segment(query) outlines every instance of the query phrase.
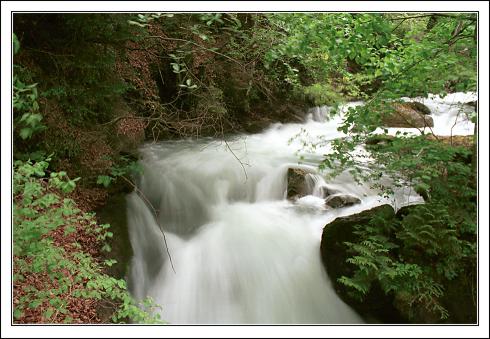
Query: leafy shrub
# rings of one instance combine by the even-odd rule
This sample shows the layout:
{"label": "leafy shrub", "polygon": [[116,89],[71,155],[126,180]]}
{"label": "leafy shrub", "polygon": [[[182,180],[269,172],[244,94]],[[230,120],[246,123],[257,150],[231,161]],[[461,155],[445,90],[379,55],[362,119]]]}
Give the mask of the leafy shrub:
{"label": "leafy shrub", "polygon": [[444,306],[443,298],[445,287],[460,274],[466,274],[471,271],[469,265],[475,259],[476,248],[474,243],[465,239],[466,232],[458,228],[445,205],[431,203],[412,207],[409,213],[399,219],[388,220],[374,219],[368,226],[356,226],[356,234],[360,237],[357,243],[346,243],[353,256],[346,261],[356,267],[353,277],[343,277],[338,280],[352,289],[353,294],[360,299],[369,291],[372,284],[377,281],[386,294],[393,294],[398,299],[403,298],[402,310],[406,306],[408,317],[420,321],[422,314],[426,313],[424,321],[439,318],[443,320],[448,318],[449,312]]}
{"label": "leafy shrub", "polygon": [[[26,73],[21,71],[19,66],[14,65],[13,86],[13,95],[12,100],[15,118],[15,125],[16,129],[19,129],[19,135],[23,140],[31,138],[33,134],[43,130],[45,127],[41,122],[43,116],[39,113],[39,109],[37,83],[27,84],[21,80],[21,74]],[[18,53],[20,48],[20,44],[16,35],[13,33],[13,48],[14,54]]]}
{"label": "leafy shrub", "polygon": [[[353,295],[361,299],[368,293],[373,283],[377,281],[386,294],[394,295],[400,309],[410,318],[416,322],[447,319],[450,315],[446,305],[445,291],[461,276],[467,276],[471,281],[475,279],[474,273],[476,265],[476,193],[475,176],[471,164],[471,152],[465,148],[452,146],[439,141],[429,140],[424,136],[419,137],[389,138],[383,143],[370,147],[371,161],[367,170],[365,162],[358,164],[353,157],[344,157],[344,162],[334,162],[331,158],[325,166],[350,166],[351,172],[360,180],[371,182],[385,194],[391,194],[394,187],[382,186],[377,179],[387,176],[391,178],[394,186],[414,185],[426,200],[425,204],[407,207],[394,219],[385,220],[381,218],[374,219],[369,225],[358,226],[356,230],[358,241],[346,244],[353,255],[346,261],[356,267],[353,276],[340,278],[340,282],[351,289]],[[474,285],[459,285],[458,290],[469,290],[468,295],[475,295]]]}
{"label": "leafy shrub", "polygon": [[[105,265],[110,266],[114,264],[114,260],[107,260],[102,264],[93,256],[91,246],[98,246],[112,236],[108,225],[97,225],[93,215],[81,212],[72,200],[63,196],[74,189],[78,179],[69,179],[65,172],[52,172],[47,176],[50,158],[40,161],[16,161],[14,165],[14,180],[13,184],[14,200],[13,212],[14,224],[13,233],[14,247],[14,319],[18,321],[65,322],[86,322],[86,319],[78,319],[81,311],[76,309],[84,305],[109,304],[113,310],[110,319],[114,322],[130,321],[147,323],[160,322],[159,315],[152,312],[158,307],[148,299],[139,304],[130,297],[125,281],[113,278],[103,273]],[[112,249],[106,244],[101,249],[108,251]],[[30,318],[23,318],[28,313]]]}

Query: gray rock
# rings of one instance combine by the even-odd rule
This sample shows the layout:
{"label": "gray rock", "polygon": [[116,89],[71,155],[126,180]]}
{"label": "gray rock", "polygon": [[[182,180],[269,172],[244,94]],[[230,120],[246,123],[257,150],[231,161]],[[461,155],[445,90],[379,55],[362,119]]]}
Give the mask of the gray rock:
{"label": "gray rock", "polygon": [[467,102],[466,105],[470,106],[476,111],[477,109],[477,105],[478,107],[477,101],[470,101],[472,102]]}
{"label": "gray rock", "polygon": [[369,146],[385,146],[390,144],[393,142],[394,138],[393,136],[382,134],[377,134],[379,135],[374,135],[370,136],[366,139],[365,144]]}
{"label": "gray rock", "polygon": [[419,102],[417,102],[413,101],[415,102],[411,102],[405,103],[409,106],[415,110],[425,115],[429,115],[431,114],[431,110],[425,105]]}
{"label": "gray rock", "polygon": [[382,125],[385,127],[412,128],[416,128],[433,127],[434,123],[432,117],[421,112],[417,109],[415,109],[410,105],[414,103],[397,103],[392,105],[394,111],[388,114],[385,114],[382,119]]}
{"label": "gray rock", "polygon": [[327,186],[322,186],[321,188],[320,186],[321,196],[325,198],[335,194],[342,193],[338,190]]}
{"label": "gray rock", "polygon": [[306,176],[309,172],[303,169],[297,168],[289,168],[287,174],[287,198],[290,199],[301,197],[307,194]]}
{"label": "gray rock", "polygon": [[357,197],[353,195],[337,193],[329,196],[325,199],[325,204],[330,207],[335,208],[339,208],[349,206],[351,206],[355,204],[361,203],[361,200]]}

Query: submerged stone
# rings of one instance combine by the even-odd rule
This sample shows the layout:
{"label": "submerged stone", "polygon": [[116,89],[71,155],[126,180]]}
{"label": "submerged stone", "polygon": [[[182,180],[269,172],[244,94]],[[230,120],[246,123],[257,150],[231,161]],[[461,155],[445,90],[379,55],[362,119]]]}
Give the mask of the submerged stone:
{"label": "submerged stone", "polygon": [[350,206],[361,203],[361,199],[353,195],[348,194],[344,194],[338,193],[339,194],[335,194],[328,196],[325,200],[325,204],[330,207],[333,208],[338,208]]}

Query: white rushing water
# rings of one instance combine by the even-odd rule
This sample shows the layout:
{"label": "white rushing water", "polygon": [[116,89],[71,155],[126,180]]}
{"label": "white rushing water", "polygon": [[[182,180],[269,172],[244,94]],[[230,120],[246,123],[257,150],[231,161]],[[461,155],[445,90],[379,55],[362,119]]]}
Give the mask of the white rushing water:
{"label": "white rushing water", "polygon": [[[134,296],[140,299],[150,295],[162,308],[161,315],[164,320],[175,324],[278,323],[289,324],[312,323],[322,324],[341,323],[361,323],[362,319],[337,296],[322,264],[320,254],[320,242],[323,227],[338,216],[349,215],[385,203],[392,203],[396,207],[421,200],[409,189],[399,190],[392,199],[382,199],[368,185],[358,186],[349,175],[345,174],[327,182],[322,175],[317,174],[317,166],[328,149],[328,143],[313,149],[304,149],[302,143],[319,139],[330,140],[344,136],[337,128],[342,119],[341,115],[323,122],[327,108],[318,108],[311,111],[304,124],[275,124],[261,134],[238,136],[225,142],[210,139],[198,141],[177,141],[146,145],[141,149],[144,172],[137,184],[158,211],[160,221],[156,221],[152,210],[139,195],[133,193],[128,196],[129,231],[134,254],[132,259],[129,281]],[[474,95],[458,93],[444,98],[433,98],[422,101],[431,109],[435,124],[434,130],[439,134],[449,135],[460,105],[450,104],[458,101],[465,102],[475,100]],[[286,199],[287,171],[290,167],[308,169],[312,174],[306,178],[312,194],[293,202]],[[361,204],[337,209],[326,209],[322,196],[324,190],[353,194],[361,199]],[[453,134],[473,134],[472,124],[461,120],[453,129]],[[163,226],[175,269],[174,273],[168,259],[159,224]],[[300,154],[304,159],[298,164]]]}

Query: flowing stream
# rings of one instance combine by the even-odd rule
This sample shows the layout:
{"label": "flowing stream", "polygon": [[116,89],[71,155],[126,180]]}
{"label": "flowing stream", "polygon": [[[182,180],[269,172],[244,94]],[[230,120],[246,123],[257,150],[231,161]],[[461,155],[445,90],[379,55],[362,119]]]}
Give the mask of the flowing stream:
{"label": "flowing stream", "polygon": [[[343,116],[326,119],[329,108],[323,107],[310,110],[302,124],[275,124],[261,134],[239,135],[226,141],[210,139],[173,141],[146,145],[141,148],[143,172],[137,183],[144,196],[133,193],[128,196],[129,233],[134,254],[128,279],[133,294],[138,300],[150,295],[161,308],[162,319],[174,324],[239,324],[243,323],[258,324],[320,324],[363,323],[362,319],[337,296],[322,264],[320,254],[320,242],[323,227],[337,217],[352,214],[385,203],[390,203],[397,207],[422,200],[408,188],[399,190],[390,198],[382,198],[368,185],[359,185],[346,173],[326,182],[323,175],[317,172],[317,166],[329,148],[328,141],[345,136],[337,130]],[[460,134],[473,134],[473,124],[464,119],[464,113],[473,109],[460,103],[476,100],[476,94],[455,93],[443,98],[418,99],[430,108],[435,123],[434,132],[441,135]],[[306,178],[311,194],[293,202],[286,199],[288,168],[303,168],[312,173]],[[326,209],[322,193],[326,189],[352,194],[362,199],[360,204],[336,209]],[[175,272],[169,261],[160,224],[164,229]],[[307,146],[320,138],[326,142],[316,147]],[[158,222],[147,200],[156,208],[159,218]],[[391,134],[399,130],[413,132],[413,129],[389,129]],[[341,108],[345,108],[361,103],[349,103]]]}

